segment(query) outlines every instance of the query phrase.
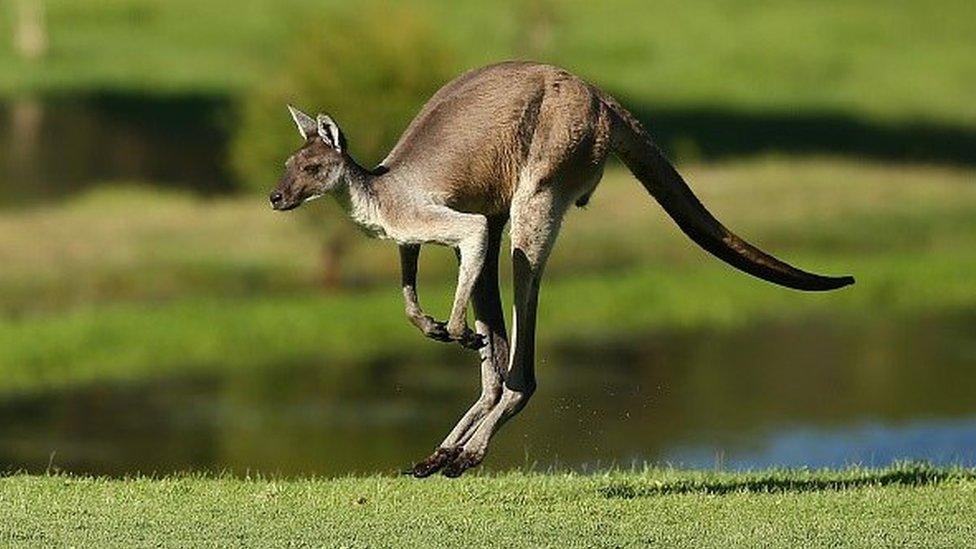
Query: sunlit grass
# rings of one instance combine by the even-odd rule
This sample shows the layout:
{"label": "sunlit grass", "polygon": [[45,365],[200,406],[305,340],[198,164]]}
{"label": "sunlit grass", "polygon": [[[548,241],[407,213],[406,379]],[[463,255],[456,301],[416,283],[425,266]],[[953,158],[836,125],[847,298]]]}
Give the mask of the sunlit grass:
{"label": "sunlit grass", "polygon": [[[971,90],[975,88],[976,6],[967,0],[942,1],[937,4],[880,1],[751,3],[732,0],[705,3],[622,0],[611,2],[542,2],[528,8],[521,2],[497,2],[418,0],[409,7],[431,23],[458,54],[460,66],[473,66],[523,55],[561,63],[633,101],[658,107],[709,105],[737,110],[793,112],[797,109],[836,112],[892,121],[932,120],[970,125],[976,122]],[[0,93],[124,89],[155,93],[194,92],[239,93],[273,74],[293,36],[308,20],[321,20],[328,40],[328,25],[343,20],[336,13],[353,5],[335,0],[256,0],[247,2],[172,0],[154,3],[146,0],[78,1],[46,1],[51,49],[39,65],[16,60],[9,40],[0,40]],[[0,32],[10,33],[13,2],[0,8]],[[547,37],[534,45],[528,36]]]}
{"label": "sunlit grass", "polygon": [[903,465],[881,470],[807,471],[776,470],[745,473],[695,472],[666,469],[588,475],[527,473],[424,480],[378,476],[355,478],[292,480],[188,477],[114,479],[14,476],[0,479],[0,539],[8,544],[101,546],[159,544],[177,546],[277,546],[518,547],[619,546],[730,547],[868,547],[891,546],[958,547],[970,545],[976,524],[976,481],[972,470]]}

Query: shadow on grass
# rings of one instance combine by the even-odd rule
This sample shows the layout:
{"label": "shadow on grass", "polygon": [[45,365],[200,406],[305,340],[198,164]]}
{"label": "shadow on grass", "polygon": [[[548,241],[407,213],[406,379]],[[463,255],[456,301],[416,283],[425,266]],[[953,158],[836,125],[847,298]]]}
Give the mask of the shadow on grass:
{"label": "shadow on grass", "polygon": [[657,141],[678,161],[721,159],[766,152],[798,155],[815,154],[869,158],[886,161],[923,162],[976,166],[976,128],[951,123],[923,122],[885,123],[831,111],[775,112],[759,112],[739,111],[716,107],[654,109],[643,107],[638,103],[624,103],[634,107],[634,113],[645,125]]}
{"label": "shadow on grass", "polygon": [[631,499],[676,494],[697,494],[720,495],[732,493],[793,493],[850,490],[868,487],[907,486],[913,487],[935,485],[952,480],[976,480],[976,472],[965,470],[943,470],[922,466],[877,471],[824,473],[792,473],[787,472],[755,475],[745,474],[746,478],[738,475],[727,478],[704,478],[700,480],[689,480],[685,479],[656,483],[652,481],[645,482],[621,481],[600,488],[599,492],[607,499]]}

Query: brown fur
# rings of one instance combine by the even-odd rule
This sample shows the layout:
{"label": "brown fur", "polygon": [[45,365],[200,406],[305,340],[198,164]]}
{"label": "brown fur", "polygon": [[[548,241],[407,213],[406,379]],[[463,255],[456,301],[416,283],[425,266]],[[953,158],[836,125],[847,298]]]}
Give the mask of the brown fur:
{"label": "brown fur", "polygon": [[[436,173],[437,177],[425,185],[438,195],[446,206],[457,210],[490,215],[507,212],[522,170],[527,167],[549,164],[552,160],[571,159],[571,165],[581,161],[590,170],[601,164],[609,151],[609,115],[591,86],[564,70],[549,66],[522,62],[509,62],[470,71],[445,86],[432,97],[403,134],[398,143],[382,164],[393,174],[399,171]],[[464,113],[463,123],[458,123],[459,113]]]}

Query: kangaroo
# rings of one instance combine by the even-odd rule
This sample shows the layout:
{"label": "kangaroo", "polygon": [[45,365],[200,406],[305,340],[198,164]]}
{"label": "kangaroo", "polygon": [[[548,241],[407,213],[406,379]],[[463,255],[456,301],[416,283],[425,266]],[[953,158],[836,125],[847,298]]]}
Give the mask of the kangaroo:
{"label": "kangaroo", "polygon": [[[452,478],[483,462],[492,435],[526,405],[536,388],[534,369],[537,302],[544,268],[567,209],[587,204],[601,178],[608,154],[616,154],[685,234],[706,251],[746,273],[789,288],[810,291],[832,290],[854,283],[851,276],[831,277],[804,272],[775,258],[734,235],[709,213],[634,116],[609,95],[565,70],[546,64],[511,61],[469,71],[444,86],[425,104],[389,154],[375,169],[364,169],[347,153],[344,135],[334,120],[323,113],[314,118],[291,106],[287,107],[305,143],[285,162],[285,173],[269,197],[274,210],[289,210],[320,196],[332,195],[349,216],[370,235],[395,241],[399,249],[406,316],[426,337],[479,351],[481,363],[481,395],[431,455],[411,468],[412,475],[424,478],[438,471]],[[424,312],[417,296],[416,274],[420,247],[426,243],[454,247],[459,263],[456,291],[448,320],[440,322]],[[512,340],[508,339],[498,286],[499,251],[503,229],[509,222],[514,291]],[[473,306],[476,330],[469,329],[465,315],[470,300]]]}

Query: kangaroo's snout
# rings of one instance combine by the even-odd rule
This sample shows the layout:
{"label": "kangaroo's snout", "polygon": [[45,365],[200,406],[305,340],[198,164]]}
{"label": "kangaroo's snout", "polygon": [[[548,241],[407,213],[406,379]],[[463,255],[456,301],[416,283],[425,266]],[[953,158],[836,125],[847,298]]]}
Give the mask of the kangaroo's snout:
{"label": "kangaroo's snout", "polygon": [[276,190],[270,193],[269,198],[270,203],[273,209],[277,210],[280,209],[283,204],[284,198],[283,194],[280,191]]}
{"label": "kangaroo's snout", "polygon": [[296,194],[294,189],[286,185],[279,183],[274,190],[271,191],[268,197],[272,209],[276,211],[286,211],[294,209],[301,205],[304,200],[301,194]]}
{"label": "kangaroo's snout", "polygon": [[273,209],[277,211],[286,211],[294,209],[302,203],[302,200],[288,199],[282,191],[278,190],[273,190],[269,196],[269,201]]}

